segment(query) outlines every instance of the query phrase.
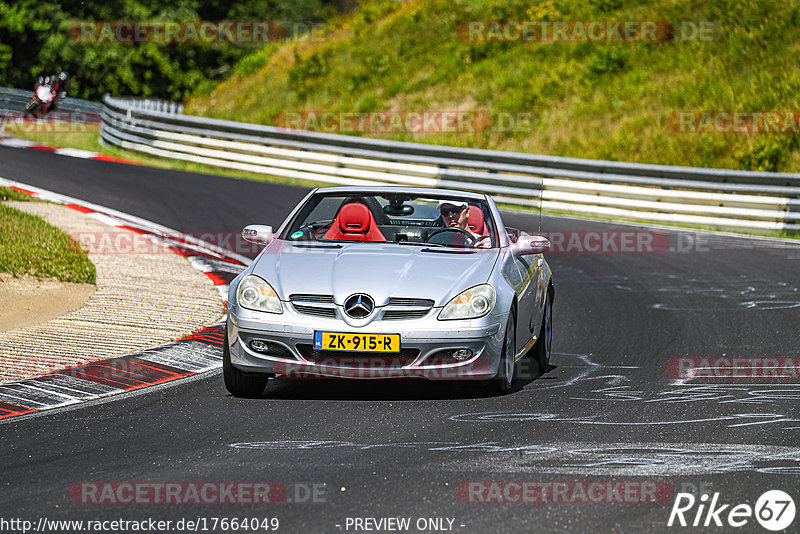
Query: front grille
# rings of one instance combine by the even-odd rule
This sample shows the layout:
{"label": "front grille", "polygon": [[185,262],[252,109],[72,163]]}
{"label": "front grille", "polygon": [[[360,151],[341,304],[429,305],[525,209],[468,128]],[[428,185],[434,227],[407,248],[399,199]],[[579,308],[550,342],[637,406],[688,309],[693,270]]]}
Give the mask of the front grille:
{"label": "front grille", "polygon": [[411,348],[401,349],[400,353],[383,354],[348,351],[315,350],[312,344],[297,344],[296,347],[299,353],[308,361],[319,365],[327,365],[340,367],[385,369],[398,368],[409,365],[418,357],[420,350]]}
{"label": "front grille", "polygon": [[419,307],[431,308],[434,305],[434,301],[429,299],[413,298],[393,297],[389,299],[388,306],[396,306]]}
{"label": "front grille", "polygon": [[[433,305],[434,301],[430,299],[400,297],[391,297],[381,319],[388,320],[417,319],[426,316]],[[396,307],[401,309],[391,309],[391,307]]]}
{"label": "front grille", "polygon": [[427,315],[429,310],[387,310],[384,312],[383,319],[386,320],[419,319]]}
{"label": "front grille", "polygon": [[325,303],[334,303],[333,295],[311,294],[293,294],[288,298],[293,302],[302,302]]}
{"label": "front grille", "polygon": [[293,307],[298,313],[315,316],[332,318],[336,317],[336,312],[335,308],[328,308],[324,307],[301,305],[293,302]]}

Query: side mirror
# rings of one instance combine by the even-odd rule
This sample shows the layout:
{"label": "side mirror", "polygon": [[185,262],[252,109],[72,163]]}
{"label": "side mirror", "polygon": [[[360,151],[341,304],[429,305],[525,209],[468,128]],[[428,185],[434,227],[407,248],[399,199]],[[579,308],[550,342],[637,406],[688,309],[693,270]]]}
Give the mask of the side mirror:
{"label": "side mirror", "polygon": [[514,245],[514,252],[518,254],[540,254],[548,251],[551,245],[549,240],[542,236],[530,236],[527,235],[519,237]]}
{"label": "side mirror", "polygon": [[271,226],[259,225],[247,225],[242,231],[242,238],[246,241],[253,243],[267,245],[274,240],[275,235]]}

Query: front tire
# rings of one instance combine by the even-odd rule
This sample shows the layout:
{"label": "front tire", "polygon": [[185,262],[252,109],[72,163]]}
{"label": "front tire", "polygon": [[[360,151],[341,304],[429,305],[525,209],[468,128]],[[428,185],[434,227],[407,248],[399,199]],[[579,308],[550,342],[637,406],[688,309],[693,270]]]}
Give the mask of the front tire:
{"label": "front tire", "polygon": [[539,338],[536,343],[534,350],[534,354],[539,368],[539,373],[544,373],[549,365],[551,355],[552,341],[552,300],[548,291],[546,298],[541,328]]}
{"label": "front tire", "polygon": [[513,307],[509,314],[501,356],[497,374],[491,383],[491,388],[496,395],[503,395],[507,394],[511,391],[514,379],[516,364],[515,360],[516,350],[516,311]]}
{"label": "front tire", "polygon": [[23,114],[23,117],[27,117],[29,116],[35,118],[40,106],[39,101],[34,98],[27,105]]}
{"label": "front tire", "polygon": [[225,328],[223,352],[223,375],[226,388],[234,397],[251,397],[261,394],[265,388],[270,376],[254,376],[245,374],[232,365],[228,340],[227,325]]}

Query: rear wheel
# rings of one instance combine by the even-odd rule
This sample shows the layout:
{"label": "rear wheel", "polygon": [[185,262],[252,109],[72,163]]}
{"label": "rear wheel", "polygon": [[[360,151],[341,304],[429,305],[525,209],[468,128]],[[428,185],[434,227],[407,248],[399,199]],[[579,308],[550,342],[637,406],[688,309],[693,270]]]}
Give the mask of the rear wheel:
{"label": "rear wheel", "polygon": [[223,375],[226,388],[233,396],[253,396],[258,395],[263,392],[268,382],[269,376],[257,376],[247,375],[236,368],[232,365],[228,340],[227,325],[224,336],[223,357]]}
{"label": "rear wheel", "polygon": [[551,353],[552,341],[552,305],[550,296],[548,291],[545,302],[542,323],[540,330],[539,338],[536,343],[534,350],[535,357],[539,368],[539,372],[543,373],[549,365]]}
{"label": "rear wheel", "polygon": [[499,366],[497,374],[491,383],[491,388],[495,394],[501,395],[509,393],[513,385],[516,364],[515,360],[516,348],[516,311],[513,307],[509,314]]}

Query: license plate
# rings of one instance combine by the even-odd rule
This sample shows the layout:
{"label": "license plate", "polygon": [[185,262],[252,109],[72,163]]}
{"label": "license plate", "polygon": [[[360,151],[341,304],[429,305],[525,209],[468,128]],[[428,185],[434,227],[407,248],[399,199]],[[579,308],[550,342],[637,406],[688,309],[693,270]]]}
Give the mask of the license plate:
{"label": "license plate", "polygon": [[332,350],[366,352],[400,352],[400,334],[361,334],[322,332],[317,331],[314,335],[314,348],[320,350]]}

